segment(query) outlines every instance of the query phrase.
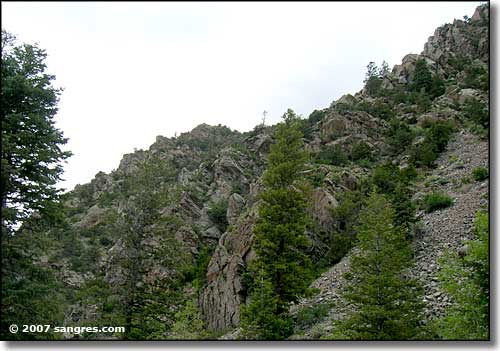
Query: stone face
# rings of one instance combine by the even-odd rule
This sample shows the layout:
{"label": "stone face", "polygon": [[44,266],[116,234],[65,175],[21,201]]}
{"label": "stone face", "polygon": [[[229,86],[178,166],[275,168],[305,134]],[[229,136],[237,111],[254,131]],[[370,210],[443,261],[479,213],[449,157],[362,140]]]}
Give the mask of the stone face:
{"label": "stone face", "polygon": [[232,232],[227,233],[222,236],[208,266],[207,279],[208,283],[201,293],[199,302],[201,311],[208,328],[211,330],[221,331],[238,325],[240,316],[239,312],[241,304],[245,301],[246,293],[244,290],[241,279],[241,274],[244,268],[254,256],[252,252],[253,230],[257,216],[257,209],[255,206],[250,212],[247,217],[240,219]]}
{"label": "stone face", "polygon": [[245,200],[241,195],[237,193],[233,193],[229,198],[228,201],[227,218],[228,222],[230,225],[236,223],[237,220],[241,212],[245,205]]}
{"label": "stone face", "polygon": [[75,227],[83,229],[88,229],[97,225],[102,222],[105,218],[108,210],[100,207],[97,205],[95,205],[88,209],[88,210],[84,217],[78,222],[74,224]]}
{"label": "stone face", "polygon": [[471,20],[470,24],[460,20],[455,20],[453,24],[447,24],[436,29],[433,36],[430,37],[424,47],[422,54],[432,59],[443,67],[448,67],[450,59],[458,55],[469,57],[478,57],[483,62],[487,63],[489,56],[488,33],[488,27],[484,25],[476,25],[482,21],[489,21],[487,4],[486,6],[479,6],[476,10]]}
{"label": "stone face", "polygon": [[313,202],[312,215],[315,220],[322,225],[326,227],[330,225],[332,221],[331,210],[338,206],[338,202],[333,195],[329,192],[322,188],[316,188],[313,192],[312,198]]}

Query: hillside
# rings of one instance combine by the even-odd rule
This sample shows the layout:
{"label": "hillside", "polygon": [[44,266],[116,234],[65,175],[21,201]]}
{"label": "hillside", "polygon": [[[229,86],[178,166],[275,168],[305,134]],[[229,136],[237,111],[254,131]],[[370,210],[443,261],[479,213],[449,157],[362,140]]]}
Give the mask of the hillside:
{"label": "hillside", "polygon": [[[46,218],[35,215],[12,237],[3,241],[2,334],[11,323],[86,326],[121,325],[128,327],[126,334],[85,333],[80,335],[65,334],[63,338],[104,339],[231,339],[240,337],[241,306],[251,302],[248,266],[255,259],[254,232],[265,187],[263,181],[271,148],[276,141],[277,126],[260,125],[244,134],[226,127],[202,124],[191,131],[172,138],[158,136],[149,149],[124,155],[117,169],[108,174],[101,172],[89,183],[77,186],[63,197],[59,218]],[[436,29],[420,54],[410,54],[390,70],[386,66],[369,68],[364,88],[354,95],[346,94],[327,107],[300,119],[300,128],[309,159],[302,174],[307,186],[307,213],[312,220],[305,230],[311,244],[306,251],[314,266],[314,275],[309,282],[313,292],[291,306],[290,313],[295,323],[291,339],[332,338],[333,320],[342,320],[351,309],[341,296],[352,254],[357,251],[356,240],[357,216],[372,188],[384,192],[385,184],[407,176],[404,202],[415,211],[407,222],[415,257],[411,273],[424,287],[425,316],[421,323],[426,325],[445,313],[452,300],[439,285],[440,258],[447,250],[463,252],[467,240],[474,240],[473,219],[479,209],[488,210],[489,179],[475,180],[473,171],[489,165],[489,7],[481,4],[469,20],[457,20]],[[452,206],[431,212],[426,210],[425,196],[436,191],[444,192],[454,200]],[[397,192],[392,188],[384,193],[387,198],[398,199]],[[62,335],[48,334],[42,338],[58,338]],[[32,333],[28,337],[40,338],[40,334]]]}

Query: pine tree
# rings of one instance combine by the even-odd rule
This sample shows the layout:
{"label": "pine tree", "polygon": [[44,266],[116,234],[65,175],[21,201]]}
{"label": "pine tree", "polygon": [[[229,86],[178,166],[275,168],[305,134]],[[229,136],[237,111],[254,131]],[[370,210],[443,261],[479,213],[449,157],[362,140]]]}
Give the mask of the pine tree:
{"label": "pine tree", "polygon": [[46,52],[35,45],[16,45],[15,37],[2,29],[1,88],[1,105],[0,112],[2,141],[1,176],[2,224],[4,232],[12,230],[12,226],[27,219],[33,211],[38,211],[44,215],[56,217],[60,214],[53,204],[58,200],[60,191],[54,187],[63,170],[60,163],[72,154],[61,151],[60,146],[67,142],[61,131],[55,128],[53,119],[57,111],[58,97],[61,91],[51,84],[55,77],[46,73]]}
{"label": "pine tree", "polygon": [[354,311],[347,319],[335,324],[335,338],[378,340],[405,340],[417,337],[419,332],[418,325],[422,315],[421,289],[414,280],[408,278],[406,271],[411,262],[411,250],[402,230],[393,225],[394,213],[388,201],[382,195],[371,193],[366,207],[360,214],[360,223],[358,227],[359,252],[352,257],[350,271],[345,277],[350,281],[343,298],[354,306]]}
{"label": "pine tree", "polygon": [[241,311],[241,317],[242,337],[245,339],[253,339],[276,340],[282,339],[293,333],[293,327],[291,318],[283,314],[276,315],[277,305],[277,296],[275,292],[273,284],[270,279],[265,277],[265,273],[261,270],[257,275],[254,282],[255,287],[251,299],[251,303],[247,306],[242,306]]}
{"label": "pine tree", "polygon": [[412,90],[418,92],[424,91],[425,93],[429,93],[431,89],[433,81],[431,72],[430,71],[425,60],[426,59],[418,59],[415,64],[415,70],[413,76]]}
{"label": "pine tree", "polygon": [[[190,262],[190,258],[174,236],[175,231],[181,226],[181,221],[177,216],[171,216],[165,217],[161,215],[161,209],[176,201],[174,193],[168,183],[176,179],[175,171],[169,163],[158,159],[150,159],[140,166],[134,175],[126,178],[122,185],[124,206],[120,223],[124,248],[127,255],[121,258],[119,263],[124,270],[125,284],[122,295],[124,321],[126,330],[124,339],[164,339],[169,326],[162,320],[167,316],[173,318],[176,311],[170,307],[181,304],[184,297],[182,292],[178,291],[179,283]],[[155,279],[146,279],[151,269],[149,265],[152,260],[156,262],[164,269],[173,270],[170,274],[164,277],[160,276]],[[155,245],[147,245],[147,238],[156,237],[159,243]]]}
{"label": "pine tree", "polygon": [[[259,209],[259,218],[254,229],[254,246],[257,257],[251,264],[253,272],[262,272],[263,279],[272,285],[272,297],[276,300],[273,308],[272,314],[276,320],[284,320],[290,302],[295,301],[306,291],[309,282],[311,262],[305,251],[309,244],[305,231],[308,221],[306,210],[307,205],[306,196],[298,181],[308,156],[303,147],[302,135],[300,131],[299,119],[291,109],[284,116],[284,121],[278,125],[276,135],[276,143],[272,146],[270,151],[267,170],[263,177],[263,181],[266,189],[261,195],[262,203]],[[260,326],[261,320],[255,319],[250,321],[246,320],[243,324],[250,325],[256,324]],[[253,298],[249,309],[255,308],[252,304],[258,303]],[[266,338],[268,334],[256,336],[260,338]]]}

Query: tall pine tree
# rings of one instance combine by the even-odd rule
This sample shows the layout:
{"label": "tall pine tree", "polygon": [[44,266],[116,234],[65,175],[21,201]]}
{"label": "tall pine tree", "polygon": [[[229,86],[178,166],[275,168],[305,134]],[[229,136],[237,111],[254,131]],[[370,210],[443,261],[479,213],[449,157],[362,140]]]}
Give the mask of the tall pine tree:
{"label": "tall pine tree", "polygon": [[[252,263],[252,269],[259,274],[260,278],[255,280],[256,291],[270,295],[273,301],[271,305],[271,314],[276,321],[275,325],[282,324],[281,333],[253,335],[257,338],[271,338],[276,339],[285,338],[291,332],[291,328],[286,328],[288,317],[286,316],[290,302],[295,301],[306,291],[309,282],[311,262],[305,251],[310,242],[304,233],[309,220],[306,214],[307,200],[299,181],[309,154],[304,149],[300,124],[300,120],[291,109],[283,116],[284,121],[278,125],[275,136],[276,142],[272,146],[270,151],[267,170],[262,178],[266,189],[261,196],[262,202],[259,208],[259,218],[254,229],[255,240],[254,245],[257,257]],[[250,314],[243,313],[243,325],[249,326],[262,323],[262,319],[255,318]],[[261,304],[262,300],[253,295],[248,311],[254,309],[254,304]],[[253,330],[260,330],[258,326]]]}
{"label": "tall pine tree", "polygon": [[2,145],[1,150],[0,194],[2,203],[2,229],[4,233],[13,231],[14,226],[25,221],[34,210],[48,216],[57,218],[60,214],[56,205],[60,191],[55,186],[63,171],[61,163],[72,154],[60,148],[68,141],[55,126],[54,119],[57,112],[57,106],[61,89],[55,88],[52,84],[55,77],[46,73],[46,52],[35,45],[24,44],[18,45],[14,36],[2,29],[1,86],[1,105],[0,110]]}
{"label": "tall pine tree", "polygon": [[411,249],[401,228],[394,225],[394,212],[387,200],[380,194],[372,193],[368,200],[367,206],[360,214],[360,222],[358,228],[359,252],[352,257],[350,271],[345,277],[350,281],[343,297],[354,306],[353,313],[344,320],[335,324],[335,338],[343,338],[359,340],[405,340],[417,337],[419,332],[418,326],[422,316],[422,307],[421,290],[416,281],[407,277],[407,270],[411,263]]}

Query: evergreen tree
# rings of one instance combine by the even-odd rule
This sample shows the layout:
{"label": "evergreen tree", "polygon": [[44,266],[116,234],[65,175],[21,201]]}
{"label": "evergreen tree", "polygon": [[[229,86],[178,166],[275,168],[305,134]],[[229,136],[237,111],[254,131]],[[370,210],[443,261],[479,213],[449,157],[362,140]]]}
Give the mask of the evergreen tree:
{"label": "evergreen tree", "polygon": [[11,230],[13,224],[24,221],[34,210],[47,215],[57,216],[58,212],[54,207],[54,202],[58,199],[59,191],[54,186],[59,179],[62,172],[61,162],[72,154],[61,151],[60,146],[67,142],[61,131],[55,128],[53,119],[57,111],[58,97],[61,91],[52,85],[55,76],[45,73],[46,66],[45,61],[47,54],[35,45],[24,44],[16,46],[15,37],[2,29],[1,88],[1,106],[0,111],[2,140],[1,177],[2,221],[3,231]]}
{"label": "evergreen tree", "polygon": [[367,70],[366,77],[364,81],[366,85],[367,93],[371,96],[377,96],[382,84],[382,80],[379,75],[381,71],[378,68],[374,62],[370,62],[367,66]]}
{"label": "evergreen tree", "polygon": [[242,337],[245,339],[253,339],[276,340],[283,339],[293,333],[293,326],[291,318],[284,314],[276,315],[278,298],[275,292],[274,285],[269,278],[264,277],[266,274],[261,270],[257,275],[254,282],[254,288],[251,299],[251,303],[247,306],[242,306],[241,311],[241,317]]}
{"label": "evergreen tree", "polygon": [[[120,264],[124,271],[125,283],[122,294],[124,319],[126,331],[124,339],[161,339],[165,338],[169,325],[163,320],[167,316],[173,319],[175,312],[171,307],[181,304],[184,298],[182,292],[178,290],[182,278],[190,263],[190,258],[174,236],[175,231],[181,226],[182,221],[176,216],[162,216],[160,210],[172,203],[177,202],[174,191],[167,185],[176,179],[176,172],[169,163],[156,159],[151,159],[144,163],[133,176],[128,177],[122,185],[124,203],[120,225],[126,256],[120,258]],[[170,274],[148,279],[152,268],[147,264],[152,261],[156,262],[164,269],[173,270]],[[158,240],[158,244],[152,245],[148,244],[148,239],[153,237]]]}
{"label": "evergreen tree", "polygon": [[445,316],[435,322],[434,327],[436,336],[441,339],[464,340],[489,340],[489,256],[488,252],[489,246],[488,213],[477,212],[475,222],[475,231],[477,238],[467,243],[469,249],[467,254],[462,257],[457,253],[448,252],[440,261],[441,269],[439,276],[442,288],[452,297],[453,304],[446,311]]}
{"label": "evergreen tree", "polygon": [[[311,261],[304,251],[310,244],[305,232],[308,221],[306,213],[306,196],[298,181],[308,156],[303,147],[303,141],[300,129],[299,119],[291,109],[284,116],[284,121],[278,125],[275,137],[277,141],[271,146],[267,170],[263,177],[263,181],[266,188],[261,195],[262,202],[259,208],[259,218],[254,229],[255,238],[254,246],[257,257],[251,264],[254,272],[262,272],[263,279],[272,285],[272,294],[275,304],[272,308],[272,314],[276,320],[284,320],[290,302],[295,301],[305,292],[308,286],[311,270]],[[260,319],[253,319],[247,314],[253,320],[245,320],[243,325],[257,325],[258,328],[262,327]],[[249,309],[253,309],[253,304],[257,303],[257,299],[252,299]],[[259,335],[258,338],[266,338],[268,335]]]}
{"label": "evergreen tree", "polygon": [[416,281],[408,278],[406,272],[411,263],[411,250],[403,232],[397,227],[393,225],[394,213],[390,205],[381,194],[371,193],[366,207],[360,214],[360,223],[358,227],[359,252],[352,257],[350,271],[346,276],[349,282],[344,298],[355,307],[353,313],[344,320],[335,324],[335,338],[379,340],[405,340],[417,337],[419,332],[418,326],[422,313],[421,290]]}
{"label": "evergreen tree", "polygon": [[431,72],[430,71],[425,60],[426,59],[418,59],[415,64],[415,70],[413,75],[412,90],[418,92],[425,91],[423,92],[429,93],[431,89],[433,81]]}

